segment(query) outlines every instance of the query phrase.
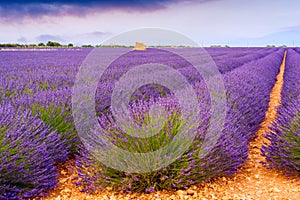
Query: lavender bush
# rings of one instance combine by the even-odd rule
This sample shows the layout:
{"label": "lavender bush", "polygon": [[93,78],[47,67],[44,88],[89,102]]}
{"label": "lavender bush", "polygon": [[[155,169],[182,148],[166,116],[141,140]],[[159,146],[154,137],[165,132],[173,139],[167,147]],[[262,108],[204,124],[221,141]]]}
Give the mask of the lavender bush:
{"label": "lavender bush", "polygon": [[50,189],[54,188],[57,184],[57,179],[58,174],[55,164],[67,160],[68,148],[65,141],[60,138],[56,131],[51,131],[50,127],[49,127],[39,119],[31,114],[28,110],[15,109],[10,103],[2,103],[0,109],[0,192],[0,199],[25,199],[37,196],[43,196]]}
{"label": "lavender bush", "polygon": [[45,51],[0,51],[0,161],[0,199],[26,199],[44,195],[50,189],[54,188],[57,183],[57,163],[65,161],[70,154],[71,145],[76,137],[70,112],[71,106],[70,107],[71,88],[74,82],[74,78],[81,63],[91,49],[74,50],[60,49],[53,49]]}

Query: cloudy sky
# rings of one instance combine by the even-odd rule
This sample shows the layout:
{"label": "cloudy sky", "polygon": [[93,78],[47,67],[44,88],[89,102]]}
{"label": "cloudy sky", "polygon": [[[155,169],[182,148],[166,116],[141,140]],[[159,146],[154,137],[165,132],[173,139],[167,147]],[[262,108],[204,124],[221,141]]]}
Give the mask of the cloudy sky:
{"label": "cloudy sky", "polygon": [[159,28],[177,31],[190,38],[202,46],[216,45],[245,46],[264,46],[268,44],[295,46],[300,46],[300,1],[296,0],[285,1],[281,0],[131,0],[125,0],[121,1],[109,0],[100,1],[92,0],[79,1],[75,0],[34,0],[28,1],[0,0],[0,43],[31,43],[46,42],[50,40],[67,44],[71,42],[78,45],[87,44],[100,44],[107,39],[124,32],[142,28]]}

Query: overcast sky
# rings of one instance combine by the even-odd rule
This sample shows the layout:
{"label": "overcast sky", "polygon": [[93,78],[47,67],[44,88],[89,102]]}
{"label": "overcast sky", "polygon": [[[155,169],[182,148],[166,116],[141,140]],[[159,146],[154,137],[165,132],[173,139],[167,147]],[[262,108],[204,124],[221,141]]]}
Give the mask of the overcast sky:
{"label": "overcast sky", "polygon": [[294,46],[300,46],[300,1],[296,0],[196,0],[154,0],[112,1],[106,0],[102,1],[90,0],[84,1],[68,0],[56,0],[52,1],[46,0],[18,1],[0,0],[0,43],[29,43],[46,42],[50,40],[63,43],[86,44],[100,44],[105,40],[120,33],[136,29],[152,27],[176,31],[185,35],[202,46],[217,44],[235,46],[264,46],[268,44]]}

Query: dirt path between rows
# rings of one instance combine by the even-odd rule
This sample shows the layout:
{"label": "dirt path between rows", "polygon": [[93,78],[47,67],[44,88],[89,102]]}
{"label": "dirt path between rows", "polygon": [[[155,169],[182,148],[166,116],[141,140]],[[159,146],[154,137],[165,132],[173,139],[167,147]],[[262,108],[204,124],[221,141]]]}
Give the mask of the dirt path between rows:
{"label": "dirt path between rows", "polygon": [[150,194],[122,194],[111,192],[100,193],[93,195],[89,195],[84,193],[80,193],[78,189],[72,184],[71,179],[75,176],[72,172],[72,162],[70,162],[68,166],[61,167],[59,182],[59,186],[51,192],[47,198],[42,198],[45,200],[56,199],[54,200],[68,199],[73,200],[96,199],[102,200],[137,199],[175,200],[196,199],[204,200],[213,199],[221,199],[225,200],[234,199],[253,199],[270,200],[268,199],[281,200],[300,200],[300,180],[295,178],[288,179],[283,173],[276,170],[271,170],[265,168],[259,163],[265,159],[260,155],[260,149],[264,142],[268,142],[264,138],[264,133],[268,130],[268,126],[275,120],[277,108],[280,104],[280,96],[282,88],[285,65],[286,51],[280,68],[280,72],[277,76],[277,81],[272,90],[270,97],[269,108],[266,113],[266,117],[259,130],[257,133],[257,138],[250,142],[249,151],[249,160],[235,175],[228,177],[222,177],[215,180],[210,183],[202,184],[204,185],[193,186],[187,190],[181,190],[174,192],[163,191]]}

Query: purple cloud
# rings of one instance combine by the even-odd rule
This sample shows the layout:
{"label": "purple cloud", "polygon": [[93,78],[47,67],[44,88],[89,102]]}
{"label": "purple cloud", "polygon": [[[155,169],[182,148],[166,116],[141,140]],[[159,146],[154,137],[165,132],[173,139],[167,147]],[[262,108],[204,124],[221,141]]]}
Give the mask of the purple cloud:
{"label": "purple cloud", "polygon": [[[169,5],[181,2],[180,0],[118,0],[100,0],[102,1],[90,0],[83,1],[75,0],[56,0],[52,1],[48,0],[34,0],[28,1],[14,0],[10,1],[8,0],[0,1],[0,18],[8,20],[15,19],[19,19],[25,17],[30,17],[34,18],[42,16],[63,15],[71,15],[80,16],[101,11],[101,12],[116,9],[131,11],[148,12],[167,8]],[[204,3],[202,2],[217,1],[215,0],[188,0],[184,2]]]}
{"label": "purple cloud", "polygon": [[27,38],[23,37],[20,38],[19,39],[18,37],[17,42],[22,43],[27,43],[28,39],[27,41]]}
{"label": "purple cloud", "polygon": [[38,40],[37,41],[43,42],[52,41],[61,42],[65,42],[65,41],[62,37],[54,35],[44,34],[42,35],[40,35],[34,39]]}

